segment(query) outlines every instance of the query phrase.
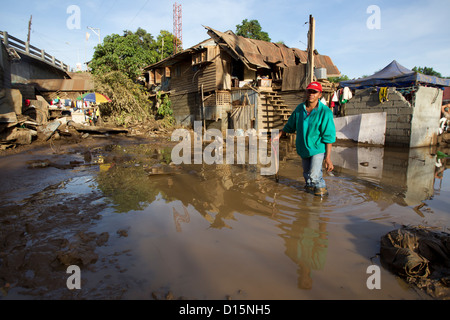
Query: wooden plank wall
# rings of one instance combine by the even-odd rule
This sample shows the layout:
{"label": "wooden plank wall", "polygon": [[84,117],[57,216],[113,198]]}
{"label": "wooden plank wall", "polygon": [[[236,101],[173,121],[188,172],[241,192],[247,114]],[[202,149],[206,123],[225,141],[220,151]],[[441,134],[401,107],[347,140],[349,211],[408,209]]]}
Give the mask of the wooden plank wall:
{"label": "wooden plank wall", "polygon": [[[193,70],[191,60],[187,60],[179,63],[174,66],[171,73],[171,78],[170,83],[171,90],[177,94],[183,94],[193,92],[197,92],[198,88],[197,83],[194,78],[195,74]],[[175,69],[179,67],[181,72],[179,76],[177,76]]]}
{"label": "wooden plank wall", "polygon": [[217,46],[219,53],[215,61],[216,69],[216,85],[218,90],[231,90],[231,65],[232,67],[231,57],[226,52],[222,50]]}
{"label": "wooden plank wall", "polygon": [[204,91],[205,92],[209,92],[214,91],[217,89],[216,84],[216,69],[215,64],[214,62],[205,65],[200,68],[198,72],[197,85],[198,85],[197,90],[199,91],[201,90],[201,86],[203,83]]}
{"label": "wooden plank wall", "polygon": [[294,111],[297,106],[302,103],[306,100],[306,92],[304,91],[290,91],[292,92],[286,91],[288,92],[279,92],[277,93],[281,96],[285,103],[291,111]]}
{"label": "wooden plank wall", "polygon": [[[217,90],[216,83],[216,64],[219,60],[219,47],[208,47],[208,58],[212,61],[194,66],[193,67],[191,58],[174,65],[171,71],[171,90],[177,94],[184,93],[200,92],[202,83],[204,87],[204,92],[209,92]],[[177,76],[175,69],[180,67],[181,71],[181,75]]]}
{"label": "wooden plank wall", "polygon": [[[218,46],[213,47],[207,47],[207,52],[208,62],[193,66],[191,58],[174,65],[171,71],[171,95],[172,107],[174,111],[174,115],[178,123],[185,125],[193,125],[193,121],[198,120],[197,118],[201,105],[201,89],[202,83],[205,96],[212,94],[210,100],[214,102],[213,105],[215,105],[215,99],[216,95],[212,93],[218,89],[216,80],[219,73],[216,69],[216,63],[220,63],[220,50]],[[181,75],[177,76],[176,68],[180,68]],[[204,104],[207,105],[208,101]]]}
{"label": "wooden plank wall", "polygon": [[173,113],[177,123],[188,126],[193,126],[193,121],[197,120],[196,116],[199,112],[200,100],[199,93],[196,92],[186,93],[172,93],[170,96],[174,113]]}

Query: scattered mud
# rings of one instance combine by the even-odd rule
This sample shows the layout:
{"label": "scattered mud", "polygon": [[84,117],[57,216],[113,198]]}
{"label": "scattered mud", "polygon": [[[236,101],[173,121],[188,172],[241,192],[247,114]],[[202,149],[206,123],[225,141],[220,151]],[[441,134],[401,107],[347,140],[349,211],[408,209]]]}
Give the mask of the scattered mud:
{"label": "scattered mud", "polygon": [[[291,146],[283,143],[278,184],[273,176],[261,176],[258,165],[174,165],[171,161],[171,149],[175,145],[168,136],[148,138],[117,136],[111,136],[67,141],[53,141],[51,145],[28,146],[20,150],[6,150],[0,160],[2,175],[0,183],[0,299],[325,299],[426,299],[427,296],[404,283],[386,270],[382,270],[382,290],[370,290],[366,287],[367,267],[376,263],[380,237],[399,225],[423,224],[448,231],[450,219],[448,212],[450,193],[450,180],[443,172],[437,177],[434,154],[428,150],[400,150],[351,146],[335,146],[333,157],[336,167],[334,174],[325,176],[330,193],[328,198],[320,198],[304,192],[300,160]],[[66,271],[71,264],[81,268],[81,290],[69,290],[65,284],[69,276]]]}

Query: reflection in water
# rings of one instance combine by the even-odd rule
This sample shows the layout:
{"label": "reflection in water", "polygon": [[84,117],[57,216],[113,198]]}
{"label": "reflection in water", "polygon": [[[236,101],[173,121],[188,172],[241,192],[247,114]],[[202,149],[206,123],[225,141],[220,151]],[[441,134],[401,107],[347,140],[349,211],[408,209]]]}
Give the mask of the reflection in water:
{"label": "reflection in water", "polygon": [[[401,149],[352,147],[334,147],[332,156],[336,167],[335,173],[337,177],[327,177],[331,184],[332,194],[326,202],[303,193],[303,182],[301,178],[301,164],[293,148],[286,142],[280,145],[281,168],[279,184],[275,183],[273,177],[260,175],[258,165],[230,165],[226,164],[212,165],[185,165],[181,167],[170,165],[170,150],[153,149],[149,146],[143,145],[122,147],[118,146],[108,146],[102,153],[95,156],[102,159],[97,179],[98,188],[109,198],[117,212],[142,211],[159,196],[167,201],[181,200],[185,208],[192,205],[209,224],[212,229],[230,228],[226,221],[233,220],[235,212],[250,215],[260,215],[277,218],[275,214],[289,199],[292,203],[290,207],[285,208],[287,212],[296,214],[296,210],[301,209],[304,214],[315,208],[311,201],[322,202],[322,206],[316,211],[325,216],[340,209],[347,210],[353,205],[361,205],[368,201],[374,201],[383,211],[394,203],[404,206],[416,206],[433,195],[435,172],[435,156],[431,155],[428,148]],[[190,219],[186,209],[182,215],[174,209],[174,219],[177,230],[181,230],[180,222],[186,222]]]}
{"label": "reflection in water", "polygon": [[181,223],[181,222],[188,223],[190,222],[190,218],[189,213],[186,208],[187,207],[183,206],[184,213],[183,215],[178,212],[174,206],[173,211],[173,217],[177,232],[182,232]]}
{"label": "reflection in water", "polygon": [[[126,151],[120,147],[112,147],[100,151],[102,160],[96,180],[98,187],[109,200],[116,213],[135,213],[147,216],[156,224],[169,213],[172,228],[159,230],[168,240],[198,231],[206,224],[209,232],[207,240],[214,244],[214,256],[204,261],[191,262],[192,257],[185,255],[193,269],[184,268],[183,272],[197,274],[195,268],[215,268],[215,258],[223,262],[222,251],[230,250],[226,243],[216,240],[214,235],[238,237],[263,241],[268,235],[264,233],[254,233],[252,226],[258,219],[245,220],[241,216],[263,218],[267,225],[273,226],[277,231],[270,230],[282,242],[279,249],[286,256],[296,271],[295,287],[299,289],[313,290],[314,286],[314,273],[325,271],[330,249],[330,227],[346,223],[348,216],[357,216],[360,221],[380,221],[391,218],[396,212],[388,212],[387,208],[415,206],[433,195],[435,171],[435,157],[425,149],[397,150],[385,148],[335,147],[332,157],[336,167],[335,175],[325,177],[331,195],[324,199],[304,192],[300,160],[290,145],[282,143],[280,150],[280,178],[278,184],[273,176],[261,176],[259,165],[204,165],[191,165],[175,166],[170,164],[170,150],[161,151],[147,146],[128,146]],[[199,244],[194,240],[182,238],[180,251],[197,252],[193,247]],[[245,266],[255,268],[260,258],[255,256],[253,261],[241,262]],[[157,202],[161,210],[149,213],[147,209]],[[157,250],[167,255],[172,254],[163,247]],[[277,275],[283,268],[275,268],[270,271]],[[240,270],[231,269],[230,274],[239,274]],[[247,260],[257,254],[249,251]],[[231,232],[237,228],[242,233],[238,235]],[[218,281],[209,277],[208,281]],[[184,261],[180,256],[177,261]],[[233,260],[232,256],[224,258]]]}
{"label": "reflection in water", "polygon": [[296,218],[290,223],[283,223],[279,226],[285,233],[280,235],[285,242],[286,250],[286,255],[296,263],[298,267],[298,287],[301,289],[311,289],[313,284],[311,274],[312,270],[322,270],[325,264],[328,245],[326,226],[328,219],[323,217],[313,218],[315,216],[308,214],[298,214]]}
{"label": "reflection in water", "polygon": [[361,179],[379,184],[385,190],[392,194],[391,199],[398,204],[406,206],[417,206],[423,201],[429,199],[433,196],[434,184],[436,165],[436,155],[428,148],[396,149],[392,148],[366,147],[342,147],[336,146],[333,158],[339,171],[353,175]]}
{"label": "reflection in water", "polygon": [[168,185],[171,181],[166,178],[174,173],[175,169],[166,165],[170,160],[170,149],[161,149],[153,147],[150,145],[128,145],[124,147],[117,145],[111,145],[101,149],[97,149],[92,152],[95,159],[101,159],[99,167],[100,171],[96,177],[98,187],[103,193],[107,197],[111,200],[117,212],[125,213],[134,210],[142,210],[151,203],[154,202],[160,191],[159,190],[160,181],[150,179],[164,174]]}

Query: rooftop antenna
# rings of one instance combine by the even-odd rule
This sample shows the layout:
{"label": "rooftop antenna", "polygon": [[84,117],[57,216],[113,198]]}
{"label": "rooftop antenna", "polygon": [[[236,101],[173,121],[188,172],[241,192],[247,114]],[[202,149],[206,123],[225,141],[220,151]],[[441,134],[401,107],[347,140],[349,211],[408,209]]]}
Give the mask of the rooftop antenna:
{"label": "rooftop antenna", "polygon": [[176,1],[173,8],[173,32],[174,40],[173,38],[174,46],[174,53],[175,55],[178,51],[178,47],[182,48],[182,8],[181,4],[177,4]]}

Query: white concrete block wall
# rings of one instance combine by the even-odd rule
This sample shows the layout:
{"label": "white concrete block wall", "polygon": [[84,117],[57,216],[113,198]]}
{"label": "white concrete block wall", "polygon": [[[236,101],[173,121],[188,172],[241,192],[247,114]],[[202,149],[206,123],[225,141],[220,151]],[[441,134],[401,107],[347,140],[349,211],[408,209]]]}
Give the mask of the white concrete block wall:
{"label": "white concrete block wall", "polygon": [[386,129],[386,144],[391,145],[408,145],[412,147],[426,146],[435,144],[437,140],[436,134],[438,126],[440,114],[440,103],[442,100],[442,90],[436,88],[426,87],[418,87],[413,103],[408,102],[403,95],[394,88],[388,88],[388,101],[381,103],[379,100],[379,94],[377,90],[372,88],[360,90],[356,90],[354,97],[344,106],[344,115],[355,115],[369,113],[387,112]]}

